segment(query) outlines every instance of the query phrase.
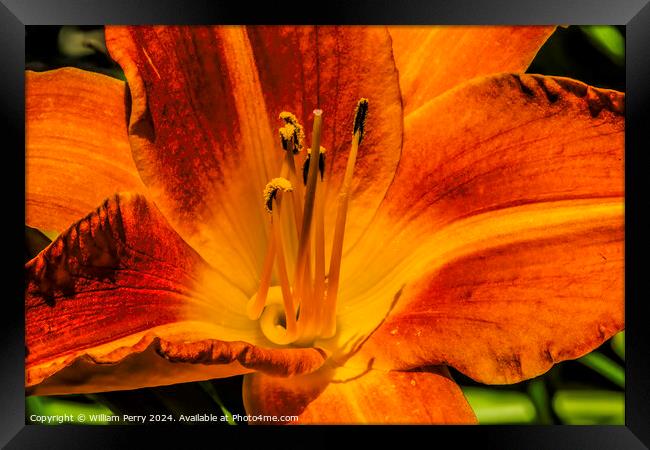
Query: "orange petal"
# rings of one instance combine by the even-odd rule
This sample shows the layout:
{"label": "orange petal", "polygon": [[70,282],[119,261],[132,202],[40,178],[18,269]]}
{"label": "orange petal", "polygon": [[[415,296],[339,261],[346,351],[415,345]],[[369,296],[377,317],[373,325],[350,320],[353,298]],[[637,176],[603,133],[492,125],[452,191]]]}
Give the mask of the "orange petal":
{"label": "orange petal", "polygon": [[[324,109],[323,145],[328,148],[328,171],[332,176],[332,189],[340,181],[351,136],[354,108],[359,97],[369,97],[374,108],[364,143],[365,149],[358,165],[360,177],[370,182],[355,184],[351,211],[375,210],[392,178],[399,156],[402,128],[399,89],[387,31],[380,28],[291,28],[193,27],[108,27],[106,32],[108,49],[125,71],[134,101],[130,122],[130,138],[138,169],[161,209],[181,235],[209,261],[226,272],[229,278],[251,294],[255,291],[265,249],[267,216],[260,195],[268,180],[278,175],[282,157],[277,129],[281,124],[277,115],[283,110],[295,111],[309,134],[312,110],[317,107]],[[359,228],[368,223],[371,214],[360,215]],[[232,260],[243,261],[236,272],[229,267]],[[351,229],[348,235],[352,241],[355,232]]]}
{"label": "orange petal", "polygon": [[273,377],[258,373],[246,375],[244,379],[244,403],[247,413],[253,415],[290,416],[298,416],[298,420],[292,423],[316,424],[476,424],[476,418],[460,389],[452,379],[445,367],[432,367],[424,371],[399,372],[369,369],[360,375],[353,376],[342,368],[336,370],[322,369],[312,374],[289,378]]}
{"label": "orange petal", "polygon": [[258,67],[267,109],[275,126],[278,113],[285,110],[294,112],[303,125],[311,124],[313,108],[323,109],[323,133],[322,144],[326,149],[326,177],[327,181],[326,210],[326,233],[334,230],[336,204],[351,144],[354,116],[358,101],[363,97],[369,100],[369,113],[352,183],[352,195],[349,216],[355,218],[346,224],[345,245],[350,246],[367,226],[382,199],[393,177],[400,155],[402,136],[402,110],[398,79],[392,55],[390,37],[383,27],[346,26],[340,27],[275,27],[248,27],[248,33]]}
{"label": "orange petal", "polygon": [[95,392],[193,381],[233,375],[259,369],[271,373],[286,375],[314,370],[323,363],[324,356],[314,349],[276,350],[253,346],[267,344],[256,323],[247,319],[245,313],[246,296],[214,270],[172,230],[155,206],[140,195],[122,194],[108,200],[94,212],[75,224],[26,265],[26,384],[31,393],[58,393]]}
{"label": "orange petal", "polygon": [[[498,249],[552,239],[565,241],[564,249],[548,250],[571,253],[581,247],[579,236],[591,233],[603,234],[603,254],[609,259],[606,242],[621,240],[619,233],[623,218],[624,95],[620,93],[595,89],[573,80],[535,76],[499,75],[467,83],[440,96],[412,115],[406,126],[406,141],[396,177],[374,223],[364,237],[349,253],[343,263],[338,321],[341,332],[335,343],[353,342],[371,333],[393,307],[409,301],[405,295],[411,283],[463,258],[490,255]],[[593,328],[580,328],[587,337],[603,323],[608,331],[621,325],[616,319],[622,304],[622,292],[614,290],[602,308],[608,308],[614,322],[604,323],[601,316],[584,317]],[[544,269],[559,280],[560,285],[571,284],[585,287],[585,293],[596,280],[570,275],[562,262]],[[621,280],[615,265],[603,280]],[[532,364],[530,373],[540,373],[542,366]],[[593,252],[583,256],[600,258],[596,246]],[[539,259],[547,260],[546,250],[540,249]],[[514,278],[505,278],[503,284],[516,283]],[[516,375],[502,376],[501,380],[514,379]],[[581,341],[573,344],[584,350]],[[432,364],[447,363],[433,359]],[[593,339],[588,345],[598,345]],[[530,295],[538,295],[534,288]]]}
{"label": "orange petal", "polygon": [[400,166],[381,211],[402,228],[408,223],[433,231],[452,221],[474,214],[528,203],[586,198],[622,197],[624,192],[623,173],[624,127],[624,94],[616,91],[596,89],[574,80],[536,75],[513,75],[503,74],[475,80],[446,93],[411,115],[406,125],[406,140]]}
{"label": "orange petal", "polygon": [[617,219],[597,223],[590,229],[577,230],[547,237],[543,234],[535,239],[522,239],[513,243],[478,249],[470,254],[447,263],[406,287],[395,310],[363,346],[362,353],[375,360],[379,367],[406,368],[429,364],[449,364],[481,383],[513,383],[542,374],[557,362],[582,356],[600,345],[624,327],[623,273],[624,269],[623,242],[624,227],[622,215]]}
{"label": "orange petal", "polygon": [[460,83],[478,76],[501,72],[524,72],[542,45],[556,28],[552,26],[390,26],[389,30],[392,38],[395,61],[399,72],[405,115],[410,113],[438,95]]}
{"label": "orange petal", "polygon": [[126,130],[125,93],[125,84],[121,81],[99,74],[71,68],[64,68],[46,72],[26,72],[26,221],[29,225],[45,230],[63,231],[108,196],[120,191],[143,191],[143,186],[132,158]]}

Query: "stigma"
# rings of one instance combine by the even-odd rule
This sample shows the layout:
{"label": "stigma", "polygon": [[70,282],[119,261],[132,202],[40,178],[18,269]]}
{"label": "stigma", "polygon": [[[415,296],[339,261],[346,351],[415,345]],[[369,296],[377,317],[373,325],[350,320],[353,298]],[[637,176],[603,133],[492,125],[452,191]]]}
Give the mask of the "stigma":
{"label": "stigma", "polygon": [[[271,231],[257,291],[248,302],[247,313],[251,320],[258,320],[261,330],[269,341],[279,345],[309,345],[317,338],[326,339],[336,335],[336,314],[344,236],[351,184],[359,147],[363,137],[369,101],[363,97],[357,105],[352,126],[352,139],[345,172],[335,211],[326,211],[324,200],[327,183],[325,149],[320,145],[324,111],[314,109],[310,149],[301,155],[305,140],[304,131],[294,114],[282,112],[279,117],[285,124],[279,129],[280,146],[285,153],[279,176],[270,180],[263,192],[264,207],[269,214]],[[325,214],[336,214],[332,243],[325,243]],[[326,261],[325,247],[330,244],[330,260]],[[296,169],[298,157],[302,161],[300,174]],[[318,155],[317,163],[313,155]]]}

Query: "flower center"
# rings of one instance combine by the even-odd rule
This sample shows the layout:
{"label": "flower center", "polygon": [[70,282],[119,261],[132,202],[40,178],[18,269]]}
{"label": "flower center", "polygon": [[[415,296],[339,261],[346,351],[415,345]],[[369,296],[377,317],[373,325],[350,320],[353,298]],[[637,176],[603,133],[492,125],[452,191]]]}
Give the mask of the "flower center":
{"label": "flower center", "polygon": [[[269,340],[280,345],[295,344],[309,344],[317,338],[330,338],[336,333],[336,308],[345,228],[351,183],[359,145],[362,141],[368,106],[368,99],[360,99],[355,114],[352,142],[343,182],[339,192],[329,268],[326,272],[324,215],[325,217],[324,193],[327,180],[325,173],[325,149],[320,145],[323,115],[322,110],[315,110],[311,146],[305,159],[300,176],[296,168],[296,158],[303,148],[304,134],[303,129],[293,114],[284,112],[279,115],[285,124],[280,130],[280,140],[285,153],[279,177],[270,180],[263,193],[265,206],[271,217],[271,235],[263,265],[259,288],[249,301],[246,309],[251,320],[259,320],[262,331]],[[287,266],[287,256],[294,256],[295,268],[290,275]],[[280,286],[270,286],[274,272]]]}

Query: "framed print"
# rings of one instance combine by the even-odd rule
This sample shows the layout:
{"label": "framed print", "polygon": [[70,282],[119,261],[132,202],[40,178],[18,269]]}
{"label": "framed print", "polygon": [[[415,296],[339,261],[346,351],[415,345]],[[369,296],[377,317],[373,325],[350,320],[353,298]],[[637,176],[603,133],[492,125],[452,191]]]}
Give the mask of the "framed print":
{"label": "framed print", "polygon": [[647,47],[650,7],[641,0],[619,3],[551,0],[543,4],[415,1],[401,6],[362,1],[325,4],[311,12],[279,5],[161,2],[2,1],[2,97],[12,181],[6,217],[16,252],[8,252],[5,324],[2,442],[7,448],[124,446],[141,436],[148,445],[194,446],[197,439],[278,439],[306,443],[333,437],[340,429],[379,438],[415,433],[419,439],[447,437],[461,444],[505,448],[648,448],[648,378],[642,256],[646,247],[643,191],[650,51]]}

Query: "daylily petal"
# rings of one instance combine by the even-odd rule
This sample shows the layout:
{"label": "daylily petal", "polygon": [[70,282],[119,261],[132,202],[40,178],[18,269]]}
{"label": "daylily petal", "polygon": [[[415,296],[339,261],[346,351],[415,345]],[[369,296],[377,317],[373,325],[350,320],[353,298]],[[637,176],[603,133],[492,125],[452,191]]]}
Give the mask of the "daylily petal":
{"label": "daylily petal", "polygon": [[392,38],[395,60],[399,73],[405,115],[409,114],[436,96],[453,87],[474,77],[502,72],[524,72],[540,48],[556,28],[553,26],[392,26],[388,28]]}
{"label": "daylily petal", "polygon": [[48,231],[62,231],[110,195],[120,191],[145,191],[132,158],[126,130],[127,120],[125,109],[125,84],[121,81],[99,74],[71,68],[65,68],[41,73],[26,71],[26,224]]}
{"label": "daylily petal", "polygon": [[140,195],[122,194],[109,200],[64,233],[27,265],[26,306],[26,383],[33,393],[57,393],[92,392],[168,384],[233,375],[259,369],[272,373],[286,375],[314,370],[324,361],[323,355],[315,349],[274,349],[253,346],[268,344],[255,322],[248,320],[245,314],[246,295],[214,270],[176,234],[153,204]]}
{"label": "daylily petal", "polygon": [[273,120],[281,110],[293,111],[304,125],[311,124],[313,108],[323,109],[323,131],[322,144],[326,149],[326,171],[327,187],[326,208],[325,229],[328,234],[334,229],[336,204],[351,144],[354,116],[357,103],[362,97],[369,100],[369,112],[364,135],[355,170],[349,216],[355,218],[346,224],[345,247],[352,245],[371,220],[393,177],[400,155],[402,140],[402,111],[398,77],[392,55],[390,37],[384,27],[311,27],[307,26],[287,27],[248,27],[248,33],[258,67],[267,108]]}
{"label": "daylily petal", "polygon": [[[106,42],[111,55],[123,68],[130,88],[132,105],[129,127],[129,137],[136,165],[154,200],[176,231],[210,263],[224,271],[226,276],[238,286],[250,293],[254,292],[265,244],[265,213],[262,208],[261,193],[265,182],[278,166],[279,158],[272,160],[268,157],[277,145],[266,115],[250,46],[243,30],[238,27],[139,27],[106,27]],[[231,262],[235,262],[236,270],[231,269]]]}
{"label": "daylily petal", "polygon": [[624,230],[622,213],[609,219],[594,220],[591,227],[564,224],[564,230],[537,232],[537,236],[522,231],[507,244],[496,239],[479,244],[465,255],[441,264],[433,264],[436,268],[418,280],[405,286],[395,308],[386,320],[364,344],[358,357],[375,359],[377,366],[402,369],[429,364],[448,364],[481,383],[513,383],[542,374],[557,362],[582,356],[600,345],[624,327],[623,273],[624,269],[623,242]]}
{"label": "daylily petal", "polygon": [[624,94],[616,91],[597,89],[571,79],[533,75],[514,75],[504,74],[474,80],[432,101],[412,115],[407,123],[406,139],[399,169],[380,211],[400,229],[418,227],[432,232],[453,221],[476,214],[529,203],[571,199],[623,197]]}
{"label": "daylily petal", "polygon": [[[387,357],[386,368],[449,363],[482,382],[510,382],[539,374],[556,361],[580,356],[623,327],[622,270],[624,96],[620,93],[595,89],[571,80],[536,76],[501,75],[471,82],[446,93],[419,110],[407,124],[407,139],[400,167],[372,232],[349,253],[344,296],[348,300],[340,315],[341,328],[354,327],[355,319],[370,323],[369,315],[373,313],[378,324],[392,307],[406,315],[427,309],[431,324],[429,329],[414,319],[412,328],[396,327],[390,315],[364,348],[368,358],[376,348],[391,347],[387,338],[405,333],[452,350],[443,355],[415,343],[398,346],[403,355]],[[448,291],[437,291],[438,277],[443,277],[450,269],[459,287],[465,283],[466,291],[447,282]],[[450,340],[430,335],[449,329]],[[432,294],[425,308],[421,306],[426,292]],[[470,338],[481,325],[481,339]],[[468,291],[472,301],[463,301]],[[471,353],[474,363],[464,359]]]}
{"label": "daylily petal", "polygon": [[[368,97],[375,104],[364,142],[357,171],[363,182],[354,183],[350,214],[357,214],[356,228],[365,227],[391,181],[399,157],[402,124],[400,94],[387,31],[382,28],[316,28],[172,27],[108,27],[106,33],[108,49],[122,67],[129,81],[133,102],[130,124],[130,138],[137,166],[160,208],[181,235],[211,263],[223,270],[231,280],[251,294],[255,291],[265,249],[267,216],[260,195],[267,181],[278,175],[282,155],[277,134],[279,112],[286,110],[297,113],[309,135],[312,108],[320,107],[324,110],[323,144],[328,150],[328,173],[333,189],[340,181],[351,136],[354,107],[359,97]],[[243,270],[232,271],[228,265],[233,260],[242,261]],[[359,229],[350,229],[348,242],[352,242]],[[335,201],[335,193],[328,196],[330,202]]]}
{"label": "daylily petal", "polygon": [[399,372],[370,369],[359,375],[344,368],[332,369],[324,368],[312,374],[286,378],[268,376],[260,373],[244,375],[244,404],[249,415],[273,415],[277,417],[290,415],[299,416],[296,423],[311,424],[471,424],[476,423],[476,417],[457,384],[452,379],[445,367],[432,367],[424,371]]}
{"label": "daylily petal", "polygon": [[398,171],[375,220],[362,240],[343,258],[339,314],[340,328],[348,334],[337,337],[336,345],[366,336],[382,321],[406,284],[442,264],[482,248],[512,243],[520,233],[543,238],[546,233],[562,234],[565,224],[572,233],[574,224],[584,229],[598,225],[600,219],[614,217],[621,222],[623,215],[624,94],[618,92],[596,89],[579,82],[563,78],[503,74],[470,81],[441,95],[413,114],[407,122],[403,152]]}

